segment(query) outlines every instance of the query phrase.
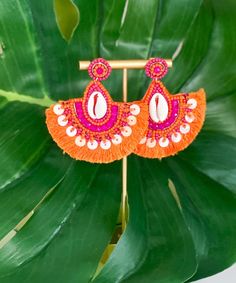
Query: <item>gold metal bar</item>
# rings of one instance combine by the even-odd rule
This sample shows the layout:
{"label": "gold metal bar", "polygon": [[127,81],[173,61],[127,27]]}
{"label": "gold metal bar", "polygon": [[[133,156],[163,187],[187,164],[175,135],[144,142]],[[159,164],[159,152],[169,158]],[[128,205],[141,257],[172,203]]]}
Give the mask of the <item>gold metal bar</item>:
{"label": "gold metal bar", "polygon": [[[122,161],[122,231],[124,231],[126,227],[126,213],[127,193],[127,157],[124,157]],[[127,93],[128,75],[128,71],[125,67],[123,70],[123,101],[126,102],[127,102]]]}
{"label": "gold metal bar", "polygon": [[[143,60],[139,59],[141,60],[112,60],[108,61],[108,62],[112,68],[113,69],[140,69],[144,68],[149,59],[147,60]],[[82,70],[87,70],[90,63],[90,61],[79,61],[79,69]],[[172,66],[172,60],[170,59],[165,59],[169,68],[173,67]]]}
{"label": "gold metal bar", "polygon": [[127,92],[128,76],[128,72],[127,68],[124,68],[123,71],[123,101],[126,102],[127,102]]}

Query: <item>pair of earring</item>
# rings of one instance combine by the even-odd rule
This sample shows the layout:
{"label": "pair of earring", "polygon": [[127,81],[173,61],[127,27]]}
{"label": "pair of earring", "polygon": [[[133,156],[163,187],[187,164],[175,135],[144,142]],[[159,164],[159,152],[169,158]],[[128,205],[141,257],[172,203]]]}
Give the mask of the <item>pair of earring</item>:
{"label": "pair of earring", "polygon": [[199,132],[204,122],[206,105],[205,98],[205,93],[203,89],[192,93],[183,93],[176,95],[171,95],[160,80],[168,73],[168,67],[166,61],[160,58],[149,59],[145,67],[146,75],[153,79],[146,92],[142,100],[131,102],[114,102],[105,88],[100,81],[107,79],[111,72],[111,67],[106,60],[99,58],[91,62],[88,69],[89,76],[93,79],[86,88],[83,98],[77,98],[64,101],[60,101],[46,110],[46,121],[48,129],[52,137],[57,144],[61,148],[73,158],[95,163],[108,163],[122,158],[132,153],[145,157],[152,158],[161,158],[173,155],[187,147],[194,139]]}

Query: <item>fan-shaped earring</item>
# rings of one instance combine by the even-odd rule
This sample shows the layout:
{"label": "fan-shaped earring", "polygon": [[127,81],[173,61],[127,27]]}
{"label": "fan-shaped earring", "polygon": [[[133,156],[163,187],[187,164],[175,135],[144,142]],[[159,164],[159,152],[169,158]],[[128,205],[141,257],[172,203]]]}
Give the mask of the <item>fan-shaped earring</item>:
{"label": "fan-shaped earring", "polygon": [[129,154],[134,150],[137,145],[147,126],[148,116],[148,112],[147,105],[139,101],[128,103],[114,102],[105,88],[99,81],[107,79],[111,72],[111,68],[107,61],[101,58],[98,58],[90,63],[88,71],[90,76],[93,80],[89,84],[86,89],[83,98],[77,98],[64,101],[60,101],[46,110],[46,121],[49,132],[56,143],[61,148],[73,158],[96,163],[108,163],[120,159]]}
{"label": "fan-shaped earring", "polygon": [[137,147],[135,153],[141,156],[151,158],[161,158],[173,155],[187,147],[195,138],[201,129],[205,118],[206,101],[205,100],[205,93],[203,89],[190,93],[183,93],[176,95],[171,95],[160,80],[158,80],[167,75],[168,67],[164,59],[157,58],[149,60],[145,67],[146,75],[153,79],[142,101],[148,105],[149,113],[148,126]]}

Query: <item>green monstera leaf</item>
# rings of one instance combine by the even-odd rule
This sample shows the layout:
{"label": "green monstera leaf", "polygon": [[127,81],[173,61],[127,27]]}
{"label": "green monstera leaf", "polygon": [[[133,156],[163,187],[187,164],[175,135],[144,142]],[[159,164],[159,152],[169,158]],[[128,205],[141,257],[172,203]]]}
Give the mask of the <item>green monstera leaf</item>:
{"label": "green monstera leaf", "polygon": [[[113,283],[117,282],[132,283],[177,283],[190,281],[214,274],[226,268],[236,261],[236,95],[236,63],[236,2],[232,0],[221,1],[207,0],[154,0],[62,1],[11,0],[0,1],[0,213],[0,283],[41,283],[46,281],[64,283]],[[78,60],[87,60],[102,56],[107,59],[127,59],[157,57],[174,58],[174,66],[164,80],[171,93],[193,91],[203,86],[207,93],[207,117],[202,131],[192,145],[176,156],[161,161],[145,159],[133,155],[128,158],[128,191],[129,217],[127,227],[119,239],[114,239],[114,234],[117,229],[122,190],[121,177],[121,162],[103,165],[96,165],[73,160],[56,147],[46,129],[44,111],[53,101],[81,96],[89,78],[86,72],[77,70]],[[129,71],[128,100],[141,99],[149,82],[143,71]],[[114,71],[105,84],[115,100],[122,100],[121,71]],[[110,242],[117,244],[105,264],[101,259]]]}

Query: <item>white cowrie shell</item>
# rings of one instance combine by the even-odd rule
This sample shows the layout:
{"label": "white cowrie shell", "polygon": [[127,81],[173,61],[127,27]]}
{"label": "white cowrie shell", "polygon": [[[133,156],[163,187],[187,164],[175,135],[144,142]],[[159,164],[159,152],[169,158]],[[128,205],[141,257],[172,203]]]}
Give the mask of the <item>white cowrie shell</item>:
{"label": "white cowrie shell", "polygon": [[102,94],[103,93],[97,92],[99,91],[94,91],[90,96],[88,100],[88,112],[89,116],[93,119],[100,119],[104,117],[107,111],[107,104],[106,100]]}
{"label": "white cowrie shell", "polygon": [[57,115],[62,115],[64,113],[64,109],[63,109],[61,104],[55,104],[53,108],[53,112]]}
{"label": "white cowrie shell", "polygon": [[146,144],[147,147],[152,148],[156,146],[156,140],[152,138],[148,138]]}
{"label": "white cowrie shell", "polygon": [[190,130],[190,125],[186,123],[180,126],[180,132],[183,134],[187,134]]}
{"label": "white cowrie shell", "polygon": [[137,121],[136,117],[134,116],[128,116],[127,121],[127,123],[131,126],[135,125]]}
{"label": "white cowrie shell", "polygon": [[144,137],[140,140],[139,144],[145,144],[147,140],[147,139],[148,138]]}
{"label": "white cowrie shell", "polygon": [[91,141],[88,141],[87,143],[87,147],[91,150],[95,150],[98,146],[98,142],[95,140]]}
{"label": "white cowrie shell", "polygon": [[197,105],[197,101],[193,98],[189,99],[187,102],[189,110],[190,109],[195,109]]}
{"label": "white cowrie shell", "polygon": [[[152,120],[157,123],[160,121],[162,122],[162,121],[166,120],[166,119],[168,115],[168,104],[165,98],[162,94],[158,93],[155,93],[152,97],[149,104],[149,113]],[[156,103],[156,101],[158,98],[158,103]]]}
{"label": "white cowrie shell", "polygon": [[115,133],[113,140],[112,138],[112,143],[116,145],[120,144],[122,141],[122,137],[120,135],[116,134]]}
{"label": "white cowrie shell", "polygon": [[169,140],[170,139],[166,138],[163,137],[159,139],[159,145],[162,147],[167,147],[169,144]]}
{"label": "white cowrie shell", "polygon": [[75,144],[80,147],[82,147],[86,144],[86,140],[80,136],[77,136],[75,140]]}
{"label": "white cowrie shell", "polygon": [[127,137],[131,135],[132,131],[132,129],[128,126],[124,126],[122,131],[121,132],[123,136]]}
{"label": "white cowrie shell", "polygon": [[140,113],[140,109],[139,105],[135,104],[133,104],[130,106],[130,110],[131,114],[136,116]]}
{"label": "white cowrie shell", "polygon": [[66,126],[68,122],[68,120],[67,120],[65,115],[61,115],[57,117],[59,118],[57,120],[59,125],[62,126]]}
{"label": "white cowrie shell", "polygon": [[182,137],[182,135],[178,132],[174,133],[171,135],[171,140],[175,143],[181,142],[180,141]]}
{"label": "white cowrie shell", "polygon": [[104,140],[106,141],[101,141],[100,143],[100,147],[105,150],[109,149],[111,147],[111,143],[110,140]]}
{"label": "white cowrie shell", "polygon": [[69,126],[68,128],[67,126],[66,133],[69,137],[72,137],[76,135],[77,131],[75,127],[71,126]]}
{"label": "white cowrie shell", "polygon": [[186,113],[185,118],[186,122],[191,123],[193,122],[195,118],[193,114],[191,113],[187,114]]}

